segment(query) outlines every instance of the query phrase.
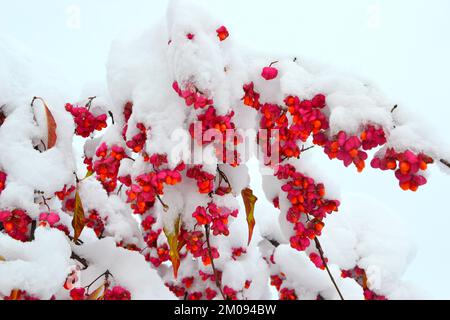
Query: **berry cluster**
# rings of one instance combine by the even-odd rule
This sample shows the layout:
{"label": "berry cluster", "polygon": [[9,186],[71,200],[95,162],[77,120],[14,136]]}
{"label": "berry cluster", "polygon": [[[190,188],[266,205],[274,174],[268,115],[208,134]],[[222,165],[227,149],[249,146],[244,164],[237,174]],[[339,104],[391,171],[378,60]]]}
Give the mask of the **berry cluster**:
{"label": "berry cluster", "polygon": [[138,153],[143,150],[147,139],[147,130],[143,123],[138,123],[136,126],[139,131],[140,132],[133,136],[131,140],[126,142],[127,147],[131,149],[133,152]]}
{"label": "berry cluster", "polygon": [[310,243],[316,236],[320,236],[324,225],[322,221],[326,215],[338,210],[340,204],[338,200],[329,200],[324,198],[325,194],[325,188],[322,183],[316,184],[314,180],[296,171],[294,167],[290,165],[279,166],[276,176],[279,180],[286,181],[281,190],[287,193],[287,198],[291,204],[286,216],[287,220],[294,225],[295,235],[290,240],[292,247],[300,251],[304,251],[309,247]]}
{"label": "berry cluster", "polygon": [[349,136],[343,131],[339,132],[334,139],[330,140],[327,137],[323,132],[319,133],[314,136],[314,143],[324,147],[324,150],[330,159],[338,159],[342,161],[346,167],[350,166],[353,162],[359,172],[363,171],[365,167],[365,161],[368,157],[367,153],[363,150],[367,151],[383,145],[387,142],[384,130],[371,125],[368,125],[365,130],[361,133],[360,137],[356,136]]}
{"label": "berry cluster", "polygon": [[[131,300],[131,293],[126,289],[120,286],[116,286],[111,289],[107,288],[101,297],[97,298],[97,300]],[[89,300],[90,298],[88,294],[87,293],[85,288],[75,288],[70,291],[70,295],[71,299],[76,301],[85,300]]]}
{"label": "berry cluster", "polygon": [[96,153],[97,160],[93,164],[92,169],[96,174],[98,179],[102,184],[106,191],[109,193],[113,192],[116,189],[117,185],[118,174],[121,161],[126,157],[125,151],[122,147],[115,145],[109,149],[106,143],[102,143],[97,150]]}
{"label": "berry cluster", "polygon": [[206,208],[199,206],[193,214],[193,216],[197,221],[198,225],[208,225],[212,223],[211,229],[214,235],[216,236],[221,234],[227,236],[229,235],[228,220],[230,216],[237,217],[238,213],[238,210],[230,210],[229,208],[217,206],[214,202],[210,202]]}
{"label": "berry cluster", "polygon": [[25,242],[29,240],[29,225],[31,224],[32,220],[27,214],[24,210],[17,209],[10,211],[0,211],[0,223],[2,223],[4,231],[12,238],[20,241]]}
{"label": "berry cluster", "polygon": [[182,178],[180,171],[184,170],[184,164],[182,164],[173,170],[169,169],[165,169],[158,171],[154,171],[140,175],[136,179],[136,183],[131,185],[130,189],[126,191],[128,198],[128,203],[131,203],[131,206],[135,213],[141,215],[145,213],[154,206],[155,201],[157,197],[164,194],[164,185],[175,185],[181,182]]}
{"label": "berry cluster", "polygon": [[0,194],[1,194],[3,190],[4,190],[6,186],[7,174],[5,172],[1,171],[0,172]]}
{"label": "berry cluster", "polygon": [[342,270],[341,275],[342,278],[351,278],[355,280],[363,289],[365,300],[387,300],[387,297],[380,295],[377,294],[368,288],[367,279],[367,278],[365,270],[357,266],[353,269],[349,270]]}
{"label": "berry cluster", "polygon": [[23,290],[14,290],[12,291],[11,291],[10,295],[3,298],[3,300],[8,301],[22,301],[20,300],[27,301],[34,301],[39,300],[39,299],[29,294],[27,291]]}
{"label": "berry cluster", "polygon": [[92,229],[99,238],[103,235],[105,228],[105,223],[102,219],[98,212],[95,210],[91,210],[87,218],[85,218],[85,226]]}
{"label": "berry cluster", "polygon": [[402,152],[397,152],[391,148],[387,148],[382,155],[374,158],[371,163],[371,167],[385,171],[388,170],[394,170],[396,178],[399,180],[399,184],[402,189],[405,190],[417,191],[419,187],[424,185],[428,182],[425,177],[420,173],[427,170],[429,164],[431,164],[435,161],[430,157],[422,153],[416,154],[409,150]]}
{"label": "berry cluster", "polygon": [[172,86],[174,90],[180,97],[184,99],[186,106],[190,107],[192,106],[196,109],[202,109],[208,106],[213,105],[213,100],[209,99],[192,84],[188,84],[185,89],[181,89],[178,82],[174,82]]}
{"label": "berry cluster", "polygon": [[66,103],[65,109],[72,114],[76,125],[75,133],[80,136],[86,138],[90,136],[94,131],[100,131],[107,127],[107,114],[101,114],[96,116],[90,112],[90,103],[83,107],[76,106],[76,107],[69,103]]}
{"label": "berry cluster", "polygon": [[197,165],[199,166],[194,166],[191,168],[187,170],[186,174],[188,178],[196,180],[197,184],[198,190],[201,194],[208,194],[214,191],[214,184],[215,176],[209,173],[202,170],[202,165]]}

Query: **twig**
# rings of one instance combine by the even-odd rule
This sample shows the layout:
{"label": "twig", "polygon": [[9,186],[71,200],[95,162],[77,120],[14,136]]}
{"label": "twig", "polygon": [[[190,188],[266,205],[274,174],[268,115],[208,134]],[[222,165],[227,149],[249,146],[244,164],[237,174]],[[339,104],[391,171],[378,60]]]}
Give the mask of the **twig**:
{"label": "twig", "polygon": [[108,269],[107,271],[99,276],[87,286],[85,287],[83,288],[85,288],[87,293],[89,292],[90,287],[102,277],[104,276],[105,278],[105,285],[108,280],[109,276],[115,277],[110,273],[110,272]]}
{"label": "twig", "polygon": [[440,162],[449,168],[450,168],[450,162],[444,159],[440,159]]}
{"label": "twig", "polygon": [[396,105],[391,109],[391,113],[393,113],[398,107],[398,105]]}
{"label": "twig", "polygon": [[82,258],[76,254],[72,252],[71,257],[71,259],[75,260],[82,264],[84,268],[83,270],[86,270],[88,267],[89,266],[87,260],[83,258]]}
{"label": "twig", "polygon": [[315,241],[316,247],[319,252],[320,255],[327,272],[331,280],[339,295],[341,300],[345,300],[334,278],[329,269],[328,265],[324,256],[324,252],[319,240],[316,236],[314,240]]}
{"label": "twig", "polygon": [[115,123],[114,116],[112,112],[113,111],[108,111],[109,116],[110,115],[112,122],[113,126]]}
{"label": "twig", "polygon": [[157,195],[157,198],[163,207],[166,212],[169,210],[169,206],[163,202],[163,201],[160,196],[161,195]]}
{"label": "twig", "polygon": [[305,152],[314,148],[316,147],[313,145],[312,146],[305,148],[303,145],[302,148],[301,152]]}
{"label": "twig", "polygon": [[210,242],[210,229],[209,225],[206,225],[205,228],[206,241],[208,249],[208,253],[211,261],[211,264],[213,271],[215,279],[216,286],[217,286],[224,300],[228,300],[223,292],[216,268],[215,269],[214,259],[212,255],[212,252]]}
{"label": "twig", "polygon": [[30,235],[30,241],[33,241],[35,238],[34,234],[37,226],[37,224],[36,220],[34,220],[31,222]]}
{"label": "twig", "polygon": [[45,197],[43,196],[42,195],[43,202],[44,204],[47,208],[50,213],[51,210],[47,202]]}

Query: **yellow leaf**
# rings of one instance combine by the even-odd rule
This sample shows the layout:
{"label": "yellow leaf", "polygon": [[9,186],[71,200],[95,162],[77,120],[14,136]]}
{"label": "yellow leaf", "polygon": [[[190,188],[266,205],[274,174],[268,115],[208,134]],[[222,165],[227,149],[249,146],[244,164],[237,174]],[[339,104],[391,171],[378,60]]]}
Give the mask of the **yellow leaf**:
{"label": "yellow leaf", "polygon": [[83,230],[85,225],[85,218],[84,211],[81,199],[78,190],[76,191],[75,200],[75,205],[74,214],[72,222],[72,225],[74,229],[74,241],[77,241]]}
{"label": "yellow leaf", "polygon": [[103,298],[103,294],[101,295],[99,295],[103,292],[104,294],[104,289],[105,285],[103,284],[88,296],[87,300],[101,300]]}
{"label": "yellow leaf", "polygon": [[173,230],[174,231],[170,232],[165,228],[164,227],[164,232],[167,238],[170,250],[170,258],[172,263],[174,275],[175,279],[176,279],[178,274],[178,270],[180,266],[180,255],[179,253],[183,246],[183,244],[179,242],[180,226],[180,217],[178,217],[175,221],[174,225]]}
{"label": "yellow leaf", "polygon": [[253,191],[249,188],[245,188],[247,189],[242,190],[241,194],[244,202],[246,212],[248,227],[249,231],[248,244],[249,245],[252,239],[254,227],[256,222],[255,219],[254,215],[255,205],[258,198],[254,196]]}

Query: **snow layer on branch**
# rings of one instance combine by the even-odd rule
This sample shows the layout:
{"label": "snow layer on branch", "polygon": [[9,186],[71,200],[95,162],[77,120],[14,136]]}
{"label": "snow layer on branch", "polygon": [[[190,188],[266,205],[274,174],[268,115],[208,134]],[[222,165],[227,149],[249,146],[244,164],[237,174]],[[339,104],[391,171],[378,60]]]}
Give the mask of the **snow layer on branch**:
{"label": "snow layer on branch", "polygon": [[[327,299],[338,300],[340,298],[327,273],[315,267],[304,252],[299,252],[287,245],[280,245],[275,251],[274,258],[281,271],[286,275],[288,283],[283,285],[288,288],[295,288],[297,295],[302,299],[316,299],[318,294]],[[340,276],[340,269],[335,265],[330,265],[331,272],[336,280],[337,284],[345,298],[351,300],[359,300],[363,299],[363,292],[361,287],[352,279],[342,279]]]}
{"label": "snow layer on branch", "polygon": [[155,270],[151,269],[149,264],[145,260],[144,256],[137,252],[130,251],[116,246],[116,244],[112,238],[107,238],[95,241],[84,245],[80,247],[75,248],[76,253],[87,260],[89,263],[89,268],[82,272],[82,286],[87,285],[97,277],[102,274],[108,269],[113,276],[113,280],[118,284],[130,291],[133,300],[157,300],[174,299],[174,297],[165,286]]}
{"label": "snow layer on branch", "polygon": [[[61,82],[52,73],[51,69],[44,66],[42,62],[31,56],[30,51],[8,38],[0,37],[0,106],[6,115],[6,119],[0,129],[0,168],[9,174],[5,190],[0,197],[0,207],[5,208],[19,208],[26,209],[34,218],[38,213],[38,209],[31,200],[35,190],[43,191],[47,195],[52,195],[57,191],[61,190],[65,184],[69,184],[73,181],[74,161],[72,151],[73,122],[64,108],[64,102],[56,89]],[[34,96],[41,96],[46,102],[57,123],[57,139],[56,146],[50,150],[44,151],[44,145],[47,141],[47,124],[43,104],[39,101],[35,101],[34,107],[29,106]],[[41,152],[34,148],[39,148]]]}
{"label": "snow layer on branch", "polygon": [[108,195],[100,183],[92,177],[79,184],[79,191],[85,213],[95,209],[98,212],[103,221],[106,221],[105,226],[105,236],[112,236],[118,244],[123,241],[129,244],[141,245],[143,242],[137,221],[133,217],[132,209],[116,195]]}
{"label": "snow layer on branch", "polygon": [[50,299],[52,295],[61,289],[70,271],[71,262],[70,258],[71,252],[69,243],[63,233],[54,229],[48,229],[40,227],[36,229],[34,241],[27,243],[14,240],[8,236],[0,232],[0,255],[4,257],[6,261],[0,263],[0,294],[8,296],[12,290],[19,288],[26,291],[32,296],[43,299]]}
{"label": "snow layer on branch", "polygon": [[400,289],[410,285],[403,283],[402,278],[408,266],[415,256],[416,250],[411,237],[401,220],[397,215],[374,199],[363,195],[349,194],[344,197],[339,215],[331,215],[326,221],[322,243],[325,252],[331,263],[337,264],[344,270],[353,269],[356,265],[366,270],[369,288],[379,294],[385,295],[389,298],[398,298],[408,299],[417,297],[419,292]]}

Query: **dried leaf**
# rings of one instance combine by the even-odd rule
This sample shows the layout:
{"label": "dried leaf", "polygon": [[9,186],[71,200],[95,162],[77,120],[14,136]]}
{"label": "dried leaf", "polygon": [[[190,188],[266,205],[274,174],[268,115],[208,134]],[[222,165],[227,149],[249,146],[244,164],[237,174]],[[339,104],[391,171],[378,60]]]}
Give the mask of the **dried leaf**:
{"label": "dried leaf", "polygon": [[0,261],[3,262],[7,260],[2,256],[0,254]]}
{"label": "dried leaf", "polygon": [[88,296],[87,300],[101,300],[103,298],[105,285],[103,284]]}
{"label": "dried leaf", "polygon": [[10,296],[9,295],[10,300],[19,300],[20,298],[21,290],[17,289],[13,290],[12,289]]}
{"label": "dried leaf", "polygon": [[248,227],[249,231],[248,244],[249,245],[252,239],[254,227],[256,222],[255,219],[254,215],[255,205],[258,199],[255,195],[254,197],[253,191],[249,188],[245,188],[247,189],[242,190],[241,194],[244,202],[246,212]]}
{"label": "dried leaf", "polygon": [[176,279],[178,274],[178,270],[180,266],[180,255],[179,253],[183,245],[179,240],[180,228],[180,217],[178,217],[175,221],[174,225],[173,230],[172,232],[167,232],[169,231],[165,228],[164,227],[164,232],[167,238],[170,250],[170,258],[172,263],[174,275],[175,279]]}
{"label": "dried leaf", "polygon": [[43,103],[45,110],[47,122],[48,139],[47,140],[47,150],[51,149],[52,148],[56,145],[57,137],[56,131],[57,127],[56,121],[55,120],[47,104],[42,98],[36,97],[35,100],[39,100]]}
{"label": "dried leaf", "polygon": [[81,199],[78,190],[77,191],[75,197],[75,205],[74,214],[72,222],[72,225],[74,229],[74,241],[77,241],[83,230],[85,225],[85,216],[83,207]]}

